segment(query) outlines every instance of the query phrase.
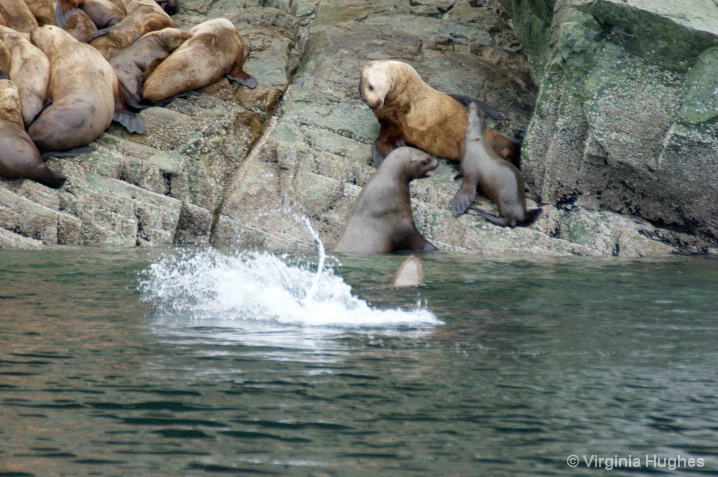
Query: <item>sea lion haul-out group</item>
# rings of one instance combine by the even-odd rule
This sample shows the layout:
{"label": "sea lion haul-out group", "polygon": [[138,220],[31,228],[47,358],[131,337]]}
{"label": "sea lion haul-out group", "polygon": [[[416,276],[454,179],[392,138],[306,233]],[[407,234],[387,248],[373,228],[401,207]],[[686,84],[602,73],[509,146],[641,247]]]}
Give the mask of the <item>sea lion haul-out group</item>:
{"label": "sea lion haul-out group", "polygon": [[[208,86],[224,78],[243,87],[256,88],[257,80],[243,68],[248,49],[235,25],[226,18],[209,19],[187,30],[175,27],[171,15],[179,9],[176,0],[3,0],[0,6],[0,100],[3,111],[0,118],[0,176],[10,179],[30,179],[53,188],[61,187],[67,178],[44,165],[43,157],[78,155],[115,120],[131,133],[144,134],[145,127],[141,109],[166,103],[179,95]],[[464,180],[448,208],[457,217],[471,208],[493,224],[511,227],[532,225],[542,209],[527,210],[524,181],[520,169],[521,144],[486,125],[485,117],[500,121],[501,113],[486,103],[457,92],[439,92],[423,80],[411,64],[394,60],[371,60],[357,72],[359,97],[372,110],[380,129],[371,149],[371,161],[378,170],[361,192],[333,250],[342,253],[391,253],[405,251],[427,252],[437,248],[418,231],[411,208],[410,181],[424,178],[439,165],[437,157],[457,162]],[[478,191],[497,204],[498,217],[472,205]]]}
{"label": "sea lion haul-out group", "polygon": [[[0,144],[7,146],[0,149],[0,177],[11,179],[31,179],[51,187],[60,188],[66,180],[61,174],[48,175],[47,166],[38,164],[38,158],[72,156],[88,151],[87,146],[106,130],[113,120],[132,133],[142,134],[145,130],[144,118],[137,112],[160,102],[164,104],[180,94],[210,85],[226,75],[230,81],[251,88],[257,87],[257,80],[244,70],[245,50],[241,36],[232,23],[225,19],[208,20],[187,31],[175,28],[170,14],[175,13],[178,7],[176,0],[1,0],[0,5],[0,76],[4,90],[4,107],[20,115],[20,121],[11,120],[9,112],[0,116]],[[198,66],[196,71],[188,70],[188,65]],[[20,100],[15,105],[14,95]]]}

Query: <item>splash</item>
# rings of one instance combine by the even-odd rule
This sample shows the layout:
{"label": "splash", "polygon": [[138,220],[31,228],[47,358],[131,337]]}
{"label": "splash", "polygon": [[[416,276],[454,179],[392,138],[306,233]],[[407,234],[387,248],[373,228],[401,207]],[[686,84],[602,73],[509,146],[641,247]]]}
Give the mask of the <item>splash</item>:
{"label": "splash", "polygon": [[408,310],[375,308],[351,293],[351,287],[329,267],[325,268],[323,247],[321,247],[316,271],[305,265],[291,263],[286,255],[279,256],[266,252],[244,251],[224,254],[215,249],[181,252],[175,255],[166,255],[144,272],[139,286],[144,300],[153,304],[159,313],[184,316],[197,319],[241,320],[255,322],[269,322],[307,326],[323,326],[349,328],[388,326],[422,326],[442,323],[427,309]]}

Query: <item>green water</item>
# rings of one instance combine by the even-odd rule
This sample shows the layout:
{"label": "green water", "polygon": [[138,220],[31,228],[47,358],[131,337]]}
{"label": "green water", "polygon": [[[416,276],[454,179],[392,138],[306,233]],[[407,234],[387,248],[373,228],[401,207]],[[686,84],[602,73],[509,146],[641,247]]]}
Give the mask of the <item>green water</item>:
{"label": "green water", "polygon": [[[686,257],[653,261],[531,257],[504,259],[438,253],[423,257],[427,285],[419,289],[394,290],[387,287],[402,257],[343,258],[333,269],[374,309],[424,307],[444,324],[352,325],[287,324],[223,316],[202,319],[155,304],[138,285],[161,250],[80,250],[29,252],[0,251],[0,476],[199,476],[210,475],[373,476],[718,475],[718,260]],[[574,469],[566,463],[571,454],[580,458]],[[596,459],[624,459],[620,466],[610,460],[598,466]],[[680,456],[676,470],[668,468]]]}

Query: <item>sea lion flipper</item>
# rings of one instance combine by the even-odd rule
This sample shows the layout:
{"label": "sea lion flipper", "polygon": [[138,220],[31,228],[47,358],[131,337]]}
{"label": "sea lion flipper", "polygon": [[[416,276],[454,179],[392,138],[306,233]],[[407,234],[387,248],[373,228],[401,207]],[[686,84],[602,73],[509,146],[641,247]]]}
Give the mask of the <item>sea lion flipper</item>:
{"label": "sea lion flipper", "polygon": [[78,6],[73,4],[72,0],[58,0],[56,7],[55,13],[55,17],[56,25],[61,28],[64,28],[70,16],[74,13]]}
{"label": "sea lion flipper", "polygon": [[242,71],[238,73],[234,71],[230,72],[225,75],[230,82],[230,83],[237,84],[244,86],[250,89],[256,88],[258,84],[257,80],[251,75],[247,73]]}
{"label": "sea lion flipper", "polygon": [[527,210],[526,215],[523,221],[517,224],[523,226],[529,226],[533,224],[542,212],[542,208],[537,208],[535,209]]}
{"label": "sea lion flipper", "polygon": [[490,222],[496,225],[504,227],[511,226],[510,222],[505,218],[496,216],[482,209],[477,207],[473,207],[472,210],[476,211],[483,217]]}
{"label": "sea lion flipper", "polygon": [[472,98],[464,95],[456,94],[449,94],[449,96],[456,100],[466,107],[467,107],[472,103],[476,104],[484,113],[485,117],[489,118],[493,120],[502,120],[503,118],[502,114],[496,109],[486,103],[475,98]]}
{"label": "sea lion flipper", "polygon": [[472,179],[466,175],[464,175],[462,185],[452,201],[451,209],[454,216],[463,215],[473,202],[476,196],[476,192],[478,181]]}
{"label": "sea lion flipper", "polygon": [[135,110],[144,110],[152,106],[147,104],[142,103],[140,95],[136,93],[129,90],[124,84],[120,82],[120,88],[125,104],[131,108]]}
{"label": "sea lion flipper", "polygon": [[111,25],[107,27],[103,28],[93,33],[86,38],[84,42],[89,44],[94,39],[107,35],[112,29]]}
{"label": "sea lion flipper", "polygon": [[132,133],[143,134],[146,129],[145,120],[140,114],[124,109],[116,110],[112,119],[122,125],[128,132]]}
{"label": "sea lion flipper", "polygon": [[47,168],[48,174],[44,177],[36,179],[38,180],[36,181],[46,186],[51,188],[58,189],[62,187],[66,181],[67,177],[62,174],[51,169]]}
{"label": "sea lion flipper", "polygon": [[88,145],[65,150],[57,151],[45,151],[41,152],[41,157],[45,160],[50,157],[60,158],[73,157],[83,154],[92,152],[96,149]]}

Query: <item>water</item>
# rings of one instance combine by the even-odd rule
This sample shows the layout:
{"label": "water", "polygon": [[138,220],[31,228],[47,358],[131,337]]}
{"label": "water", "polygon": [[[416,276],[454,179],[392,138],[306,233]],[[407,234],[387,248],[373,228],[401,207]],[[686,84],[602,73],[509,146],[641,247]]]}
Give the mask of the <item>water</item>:
{"label": "water", "polygon": [[[391,290],[388,286],[403,257],[328,258],[318,274],[315,254],[272,254],[188,248],[165,250],[106,250],[86,249],[32,252],[0,251],[0,476],[196,476],[219,475],[351,476],[718,475],[718,310],[718,261],[705,258],[638,260],[527,257],[506,259],[437,253],[423,257],[426,287]],[[572,454],[580,460],[576,469],[566,463]],[[704,465],[688,467],[690,457]]]}

